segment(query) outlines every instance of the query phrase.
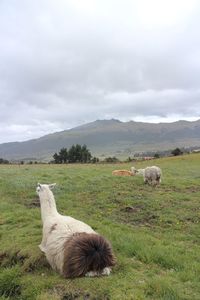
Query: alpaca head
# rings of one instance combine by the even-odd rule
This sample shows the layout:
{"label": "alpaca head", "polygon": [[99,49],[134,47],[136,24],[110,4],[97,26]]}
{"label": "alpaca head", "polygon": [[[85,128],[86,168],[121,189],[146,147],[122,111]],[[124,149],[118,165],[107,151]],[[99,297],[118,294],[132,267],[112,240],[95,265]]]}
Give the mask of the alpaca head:
{"label": "alpaca head", "polygon": [[49,215],[55,214],[57,213],[56,204],[54,197],[54,196],[51,190],[57,184],[41,184],[39,182],[36,188],[36,193],[38,194],[40,201],[41,212],[42,218],[43,223],[45,219],[45,218],[49,217]]}
{"label": "alpaca head", "polygon": [[135,167],[131,167],[131,173],[135,175],[138,171]]}
{"label": "alpaca head", "polygon": [[36,188],[36,192],[39,196],[40,195],[46,191],[51,190],[55,187],[56,183],[50,184],[42,184],[38,183]]}

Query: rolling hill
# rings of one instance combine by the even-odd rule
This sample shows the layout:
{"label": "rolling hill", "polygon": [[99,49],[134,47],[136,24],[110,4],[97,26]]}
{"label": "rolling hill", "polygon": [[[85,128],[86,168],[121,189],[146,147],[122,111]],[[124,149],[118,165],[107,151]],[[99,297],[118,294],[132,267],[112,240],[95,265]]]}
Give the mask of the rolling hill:
{"label": "rolling hill", "polygon": [[0,157],[11,160],[34,160],[34,159],[47,161],[52,159],[52,155],[63,147],[69,148],[74,144],[86,144],[93,156],[104,157],[110,155],[121,156],[125,157],[134,154],[134,152],[143,151],[154,151],[172,149],[176,147],[185,147],[200,146],[200,120],[192,122],[186,121],[179,121],[171,123],[161,123],[157,124],[129,121],[131,122],[123,122],[113,119],[111,120],[99,120],[67,130],[46,135],[37,139],[30,140],[22,142],[15,142],[0,144]]}

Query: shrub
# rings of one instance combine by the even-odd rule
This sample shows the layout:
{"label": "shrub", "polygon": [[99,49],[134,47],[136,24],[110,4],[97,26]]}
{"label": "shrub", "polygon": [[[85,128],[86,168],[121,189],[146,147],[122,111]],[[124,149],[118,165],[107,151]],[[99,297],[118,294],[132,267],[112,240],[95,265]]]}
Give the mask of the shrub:
{"label": "shrub", "polygon": [[182,155],[183,153],[179,148],[175,148],[175,149],[171,151],[171,154],[175,156]]}
{"label": "shrub", "polygon": [[106,159],[105,157],[105,162],[110,163],[114,163],[120,161],[115,157],[107,157]]}

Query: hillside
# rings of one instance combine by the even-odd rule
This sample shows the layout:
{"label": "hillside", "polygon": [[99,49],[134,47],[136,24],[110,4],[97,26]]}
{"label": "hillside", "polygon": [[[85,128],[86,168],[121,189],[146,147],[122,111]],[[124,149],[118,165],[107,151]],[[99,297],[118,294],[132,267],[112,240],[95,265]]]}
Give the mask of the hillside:
{"label": "hillside", "polygon": [[45,160],[50,160],[53,154],[58,151],[62,147],[70,148],[72,144],[86,144],[91,151],[93,156],[94,155],[101,157],[110,155],[123,156],[133,155],[136,151],[153,151],[171,149],[175,147],[183,147],[200,146],[200,120],[192,122],[184,121],[179,121],[171,123],[161,123],[157,124],[137,122],[132,121],[128,122],[120,122],[122,121],[111,119],[113,120],[100,120],[60,132],[53,133],[39,138],[23,142],[16,142],[1,144],[0,147],[0,157],[8,159],[27,159],[32,160],[36,159]]}

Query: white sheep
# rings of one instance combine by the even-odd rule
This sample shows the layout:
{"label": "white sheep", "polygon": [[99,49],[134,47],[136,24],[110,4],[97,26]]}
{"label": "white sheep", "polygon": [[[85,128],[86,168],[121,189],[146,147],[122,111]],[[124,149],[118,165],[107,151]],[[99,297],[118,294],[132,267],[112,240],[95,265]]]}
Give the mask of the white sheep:
{"label": "white sheep", "polygon": [[135,167],[131,167],[131,171],[135,172],[136,175],[142,175],[144,179],[144,182],[149,184],[156,185],[161,183],[161,180],[162,172],[160,168],[156,166],[150,166],[152,167],[147,167],[144,169],[136,169]]}
{"label": "white sheep", "polygon": [[156,166],[152,166],[150,167],[146,167],[144,170],[143,179],[144,177],[144,182],[152,185],[157,185],[161,183],[161,180],[162,172],[160,168]]}
{"label": "white sheep", "polygon": [[41,214],[43,225],[43,234],[42,241],[39,247],[45,254],[48,261],[53,269],[55,270],[65,277],[70,278],[84,276],[91,276],[110,275],[111,267],[115,264],[115,260],[110,243],[103,237],[98,234],[88,225],[69,216],[64,216],[58,213],[54,196],[51,190],[56,184],[38,184],[36,191],[40,198]]}

